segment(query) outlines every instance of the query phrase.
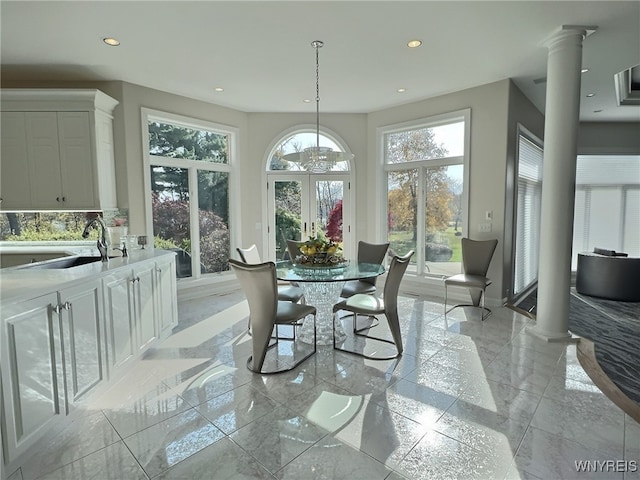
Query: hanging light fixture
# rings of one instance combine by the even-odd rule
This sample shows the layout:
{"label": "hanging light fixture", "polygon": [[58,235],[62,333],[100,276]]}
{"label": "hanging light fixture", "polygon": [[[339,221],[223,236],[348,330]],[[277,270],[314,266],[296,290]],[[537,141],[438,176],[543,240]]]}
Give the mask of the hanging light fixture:
{"label": "hanging light fixture", "polygon": [[308,147],[302,151],[284,155],[283,157],[286,161],[300,164],[304,170],[314,173],[323,173],[332,170],[335,163],[350,160],[355,156],[340,151],[336,151],[329,147],[320,147],[320,140],[319,105],[320,100],[319,89],[319,48],[323,47],[324,43],[319,40],[311,41],[311,46],[315,49],[316,59],[316,146]]}

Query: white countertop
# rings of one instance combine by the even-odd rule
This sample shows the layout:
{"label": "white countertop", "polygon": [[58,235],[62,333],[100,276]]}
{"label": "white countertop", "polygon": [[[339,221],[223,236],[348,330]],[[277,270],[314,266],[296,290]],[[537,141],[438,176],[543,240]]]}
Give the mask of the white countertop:
{"label": "white countertop", "polygon": [[[102,277],[116,270],[127,267],[132,267],[139,262],[168,255],[175,255],[175,252],[155,249],[145,249],[131,251],[128,257],[119,257],[113,258],[106,262],[99,261],[66,269],[50,269],[32,268],[36,265],[53,261],[40,262],[33,264],[0,269],[0,299],[3,304],[46,294],[68,285]],[[99,254],[94,246],[88,253],[93,256]]]}

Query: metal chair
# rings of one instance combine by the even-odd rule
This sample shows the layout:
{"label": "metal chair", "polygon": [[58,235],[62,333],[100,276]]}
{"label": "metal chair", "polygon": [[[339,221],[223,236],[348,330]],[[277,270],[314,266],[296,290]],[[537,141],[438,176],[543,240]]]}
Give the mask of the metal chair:
{"label": "metal chair", "polygon": [[[337,347],[334,336],[333,348],[338,350],[375,360],[387,360],[399,357],[403,351],[401,333],[397,309],[397,300],[400,283],[415,251],[411,251],[402,257],[396,255],[392,258],[384,288],[382,298],[371,294],[356,294],[340,302],[333,307],[333,321],[335,329],[336,313],[341,310],[351,311],[354,317],[354,335],[395,345],[397,351],[396,355],[385,357],[377,357],[366,355],[362,353]],[[393,340],[389,340],[362,334],[355,330],[355,325],[359,314],[371,316],[385,314]]]}
{"label": "metal chair", "polygon": [[[278,286],[278,299],[282,301],[287,301],[296,303],[303,300],[304,294],[303,290],[298,286],[287,284]],[[262,263],[259,253],[255,244],[254,244],[247,248],[241,248],[239,247],[236,249],[242,261],[249,264],[257,264]]]}
{"label": "metal chair", "polygon": [[[268,374],[285,372],[295,368],[316,353],[315,339],[316,333],[316,308],[312,306],[278,300],[277,291],[276,267],[274,262],[268,262],[257,264],[250,264],[230,259],[229,264],[234,271],[245,293],[249,305],[250,317],[250,325],[252,332],[252,354],[247,361],[247,368],[255,373]],[[314,339],[312,351],[289,367],[279,370],[263,371],[263,367],[268,350],[284,339],[276,338],[275,343],[270,344],[273,327],[279,325],[290,325],[295,329],[297,322],[309,315],[313,315],[314,329]],[[286,340],[292,342],[295,348],[295,340]]]}
{"label": "metal chair", "polygon": [[[492,311],[485,306],[485,302],[486,288],[493,282],[486,275],[498,242],[498,239],[482,240],[472,240],[468,238],[461,238],[463,269],[464,273],[449,277],[444,280],[445,290],[445,304],[444,302],[445,315],[455,308],[463,306],[472,306],[482,308],[481,318],[483,322],[489,315]],[[447,310],[447,288],[450,286],[456,286],[469,288],[472,301],[472,304],[458,304],[453,306]],[[485,315],[484,311],[489,312]]]}
{"label": "metal chair", "polygon": [[[361,241],[358,244],[357,262],[362,263],[382,264],[383,261],[389,247],[389,243],[379,244],[373,244]],[[343,298],[348,298],[357,294],[371,294],[376,292],[376,283],[377,277],[367,278],[367,279],[348,281],[345,284],[340,295]]]}
{"label": "metal chair", "polygon": [[[305,303],[303,290],[297,285],[285,284],[278,284],[278,300],[296,303]],[[258,264],[262,263],[259,253],[255,244],[254,244],[247,248],[236,247],[236,249],[242,262],[249,264]],[[251,334],[251,326],[250,319],[246,330]],[[276,324],[276,337],[278,337],[278,330]],[[285,337],[280,337],[283,339],[289,339]],[[295,338],[295,328],[294,330],[294,340]]]}
{"label": "metal chair", "polygon": [[[373,244],[362,241],[359,241],[358,246],[357,261],[367,263],[382,264],[389,247],[389,243],[379,244]],[[342,298],[349,298],[358,294],[374,294],[376,291],[376,285],[377,277],[373,277],[366,279],[347,281],[342,290],[340,296]],[[371,328],[377,324],[358,330],[354,316],[354,333]]]}
{"label": "metal chair", "polygon": [[290,260],[295,260],[297,256],[301,255],[301,253],[300,249],[298,245],[299,241],[287,239],[286,241],[287,245],[287,250]]}

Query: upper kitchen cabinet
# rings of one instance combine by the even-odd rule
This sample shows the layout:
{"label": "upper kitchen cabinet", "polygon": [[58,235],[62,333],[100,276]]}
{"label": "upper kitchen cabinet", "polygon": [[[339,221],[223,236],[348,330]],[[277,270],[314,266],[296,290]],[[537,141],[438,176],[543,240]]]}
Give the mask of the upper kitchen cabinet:
{"label": "upper kitchen cabinet", "polygon": [[1,133],[1,154],[0,209],[4,211],[39,210],[101,210],[117,207],[115,177],[112,113],[118,101],[98,90],[90,89],[2,89],[0,95],[2,114],[0,127]]}

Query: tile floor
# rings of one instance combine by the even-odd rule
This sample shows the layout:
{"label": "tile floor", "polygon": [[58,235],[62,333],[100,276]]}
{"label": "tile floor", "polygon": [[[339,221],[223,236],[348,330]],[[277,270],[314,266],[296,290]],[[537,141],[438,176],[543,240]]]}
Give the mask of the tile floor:
{"label": "tile floor", "polygon": [[[9,480],[38,479],[239,479],[246,478],[295,479],[533,479],[590,478],[640,479],[640,430],[640,426],[597,390],[576,360],[575,345],[547,344],[523,332],[530,319],[506,308],[499,308],[483,323],[477,310],[458,308],[443,318],[442,303],[402,296],[399,307],[406,353],[398,360],[375,362],[320,346],[315,356],[291,372],[272,376],[255,375],[245,368],[251,342],[245,331],[248,308],[240,293],[221,297],[210,297],[180,305],[180,325],[173,335],[151,350],[104,394],[92,399],[69,427],[34,450],[35,454]],[[272,365],[291,362],[292,348],[283,342],[270,353]],[[577,473],[575,461],[611,461],[615,463],[588,464],[592,471]],[[354,342],[358,348],[377,351],[372,342]]]}

